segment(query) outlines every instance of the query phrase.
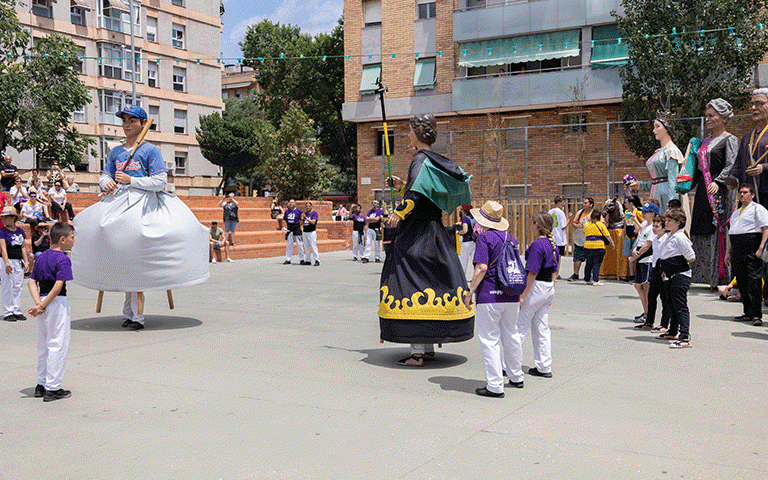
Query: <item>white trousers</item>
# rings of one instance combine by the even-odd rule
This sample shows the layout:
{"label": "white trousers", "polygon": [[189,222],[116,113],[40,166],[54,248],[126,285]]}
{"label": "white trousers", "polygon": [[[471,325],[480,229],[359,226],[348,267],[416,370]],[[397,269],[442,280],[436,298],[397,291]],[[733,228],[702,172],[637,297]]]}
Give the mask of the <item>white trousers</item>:
{"label": "white trousers", "polygon": [[[144,325],[144,316],[138,314],[138,292],[125,292],[125,299],[123,309],[123,316],[126,318]],[[145,298],[146,301],[146,295]]]}
{"label": "white trousers", "polygon": [[59,296],[51,302],[43,313],[37,317],[37,349],[38,353],[37,374],[37,383],[44,386],[46,390],[54,391],[60,388],[65,371],[66,359],[70,341],[70,308],[66,297]]}
{"label": "white trousers", "polygon": [[487,390],[496,393],[503,393],[503,368],[509,370],[507,366],[501,364],[515,354],[514,345],[515,341],[514,332],[518,316],[519,303],[484,303],[475,305],[475,314],[482,355],[486,372]]}
{"label": "white trousers", "polygon": [[305,253],[304,254],[305,258],[309,261],[319,261],[319,253],[317,245],[317,230],[310,232],[303,232],[303,241]]}
{"label": "white trousers", "polygon": [[22,313],[20,307],[20,300],[24,277],[24,269],[22,260],[8,259],[12,269],[11,275],[6,273],[5,265],[4,267],[0,261],[0,269],[1,295],[4,312],[4,316],[14,315],[18,315]]}
{"label": "white trousers", "polygon": [[295,235],[289,231],[286,243],[286,261],[291,261],[293,256],[293,245],[295,240],[299,255],[300,262],[305,260],[303,244],[301,235]]}
{"label": "white trousers", "polygon": [[360,237],[365,235],[353,230],[353,243],[352,241],[353,246],[352,250],[353,254],[353,258],[362,258],[364,250],[364,243]]}
{"label": "white trousers", "polygon": [[370,227],[367,231],[366,236],[365,253],[364,251],[363,257],[370,259],[370,256],[373,248],[375,245],[375,259],[380,259],[380,242],[376,238],[376,231]]}
{"label": "white trousers", "polygon": [[426,353],[434,353],[434,344],[411,344],[410,346],[411,350],[411,354],[418,354],[422,355]]}
{"label": "white trousers", "polygon": [[507,362],[509,366],[507,370],[510,380],[517,382],[523,380],[522,364],[523,356],[522,349],[529,327],[531,332],[534,354],[534,361],[536,369],[540,372],[547,373],[551,372],[551,336],[548,324],[548,312],[554,297],[554,282],[535,281],[524,303],[520,305],[516,328],[516,334],[517,340],[514,344],[513,356],[507,357]]}
{"label": "white trousers", "polygon": [[[468,265],[472,265],[472,261],[474,256],[475,248],[476,245],[474,241],[470,241],[468,242],[462,242],[461,245],[460,260],[462,267],[463,272],[467,275],[467,269]],[[468,274],[470,279],[473,275],[474,269]]]}

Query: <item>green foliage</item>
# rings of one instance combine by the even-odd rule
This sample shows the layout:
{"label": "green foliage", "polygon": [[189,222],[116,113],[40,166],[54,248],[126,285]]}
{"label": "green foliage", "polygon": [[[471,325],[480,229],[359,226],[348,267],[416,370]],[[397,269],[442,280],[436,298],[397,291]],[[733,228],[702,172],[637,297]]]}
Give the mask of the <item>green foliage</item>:
{"label": "green foliage", "polygon": [[266,162],[264,171],[274,190],[281,198],[309,199],[316,198],[329,189],[332,179],[337,175],[337,168],[324,162],[320,154],[317,141],[313,137],[315,133],[314,122],[296,105],[291,105],[283,116],[281,125],[277,134],[278,154]]}
{"label": "green foliage", "polygon": [[253,170],[261,167],[266,159],[274,155],[276,147],[276,132],[271,123],[267,121],[256,103],[250,98],[227,100],[225,109],[222,114],[216,112],[200,117],[200,125],[196,130],[196,137],[204,157],[212,163],[224,168],[228,174],[250,175]]}
{"label": "green foliage", "polygon": [[38,40],[34,48],[28,51],[26,47],[30,39],[28,31],[18,22],[14,7],[18,3],[14,0],[0,0],[0,48],[3,53],[0,57],[0,69],[3,73],[0,77],[0,153],[8,146],[20,151],[35,148],[40,158],[48,162],[58,159],[63,166],[77,165],[95,141],[82,135],[69,125],[70,112],[80,109],[90,101],[88,90],[79,77],[76,45],[70,40],[55,34]]}
{"label": "green foliage", "polygon": [[[744,106],[749,96],[752,69],[763,57],[768,49],[768,1],[720,0],[695,1],[685,0],[623,0],[624,15],[617,15],[619,34],[629,43],[629,61],[621,70],[623,89],[623,120],[652,120],[660,110],[670,111],[678,118],[702,117],[707,102],[718,97],[726,99],[737,109]],[[654,139],[651,122],[637,124],[625,130],[625,138],[630,150],[642,157],[649,157],[658,147],[658,142]],[[683,147],[691,137],[699,135],[699,121],[681,121],[675,123],[677,134],[676,144]],[[718,30],[701,34],[700,30]]]}

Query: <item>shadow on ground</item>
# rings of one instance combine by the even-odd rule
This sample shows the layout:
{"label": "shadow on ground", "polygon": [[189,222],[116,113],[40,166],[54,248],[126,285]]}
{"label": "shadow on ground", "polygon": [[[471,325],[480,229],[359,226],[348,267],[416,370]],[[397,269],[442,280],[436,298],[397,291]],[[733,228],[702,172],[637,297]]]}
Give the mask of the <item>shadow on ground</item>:
{"label": "shadow on ground", "polygon": [[443,391],[456,391],[471,394],[475,394],[475,389],[486,386],[485,380],[471,379],[467,379],[459,377],[449,376],[436,376],[428,379],[431,383],[438,384]]}
{"label": "shadow on ground", "polygon": [[409,370],[426,370],[452,368],[467,362],[467,358],[461,355],[443,352],[438,347],[434,359],[427,360],[422,367],[412,367],[397,365],[397,361],[407,357],[410,355],[409,347],[393,348],[369,349],[357,350],[325,345],[324,348],[358,353],[366,356],[359,361],[372,365],[380,367]]}
{"label": "shadow on ground", "polygon": [[646,336],[634,336],[626,337],[626,339],[649,343],[668,344],[671,340],[658,339],[655,337],[659,334],[655,333],[650,333]]}
{"label": "shadow on ground", "polygon": [[[82,319],[71,322],[71,328],[76,330],[89,331],[115,332],[120,331],[129,331],[121,327],[121,325],[125,319],[121,316],[110,316],[108,317],[98,317]],[[193,318],[155,315],[145,316],[145,326],[144,330],[169,330],[202,326],[202,321]]]}
{"label": "shadow on ground", "polygon": [[749,338],[761,340],[768,340],[768,334],[757,332],[732,332],[732,336],[736,337],[745,338]]}
{"label": "shadow on ground", "polygon": [[725,321],[733,322],[734,316],[728,316],[708,314],[698,314],[694,317],[706,320],[710,320]]}

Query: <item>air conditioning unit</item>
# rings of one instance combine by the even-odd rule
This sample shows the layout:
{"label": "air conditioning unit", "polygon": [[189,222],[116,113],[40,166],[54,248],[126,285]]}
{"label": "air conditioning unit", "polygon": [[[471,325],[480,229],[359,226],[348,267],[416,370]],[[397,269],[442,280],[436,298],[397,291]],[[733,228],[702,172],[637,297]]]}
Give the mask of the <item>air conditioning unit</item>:
{"label": "air conditioning unit", "polygon": [[175,164],[174,162],[166,161],[166,167],[169,172],[169,173],[173,174],[173,173],[175,169]]}

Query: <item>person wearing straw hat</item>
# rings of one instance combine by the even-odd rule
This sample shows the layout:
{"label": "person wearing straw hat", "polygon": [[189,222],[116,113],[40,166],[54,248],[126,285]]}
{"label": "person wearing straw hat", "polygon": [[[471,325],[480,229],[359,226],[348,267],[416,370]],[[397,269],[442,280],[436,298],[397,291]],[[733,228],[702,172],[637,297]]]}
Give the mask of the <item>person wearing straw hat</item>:
{"label": "person wearing straw hat", "polygon": [[2,256],[4,268],[0,269],[0,283],[4,313],[4,320],[12,322],[27,319],[21,312],[20,305],[21,292],[23,284],[24,274],[29,272],[29,262],[25,264],[24,260],[29,258],[28,248],[24,240],[26,236],[22,228],[17,227],[16,223],[19,218],[13,206],[4,207],[0,216],[4,225],[0,232],[0,249]]}
{"label": "person wearing straw hat", "polygon": [[[498,398],[504,397],[503,370],[510,371],[509,367],[502,365],[502,358],[506,360],[514,356],[514,327],[517,320],[519,296],[507,296],[496,284],[498,261],[504,244],[511,241],[516,244],[517,240],[506,231],[509,227],[509,222],[503,216],[503,207],[495,201],[488,201],[480,208],[474,208],[470,210],[473,217],[483,230],[476,239],[474,258],[474,273],[464,300],[466,307],[471,309],[474,294],[476,298],[475,314],[477,319],[478,334],[485,368],[487,385],[476,390],[477,395]],[[522,389],[523,381],[511,385]]]}
{"label": "person wearing straw hat", "polygon": [[451,212],[460,205],[470,203],[469,176],[451,160],[432,151],[431,146],[436,140],[437,131],[435,117],[428,114],[411,117],[410,122],[409,142],[417,151],[410,162],[407,183],[395,176],[387,180],[388,185],[398,190],[403,199],[388,218],[387,223],[396,229],[386,255],[381,275],[379,312],[381,341],[411,344],[411,355],[397,363],[408,366],[424,366],[424,361],[434,357],[434,343],[462,342],[471,339],[474,333],[474,312],[463,304],[463,295],[467,288],[467,282],[452,240],[442,222],[442,211]]}

